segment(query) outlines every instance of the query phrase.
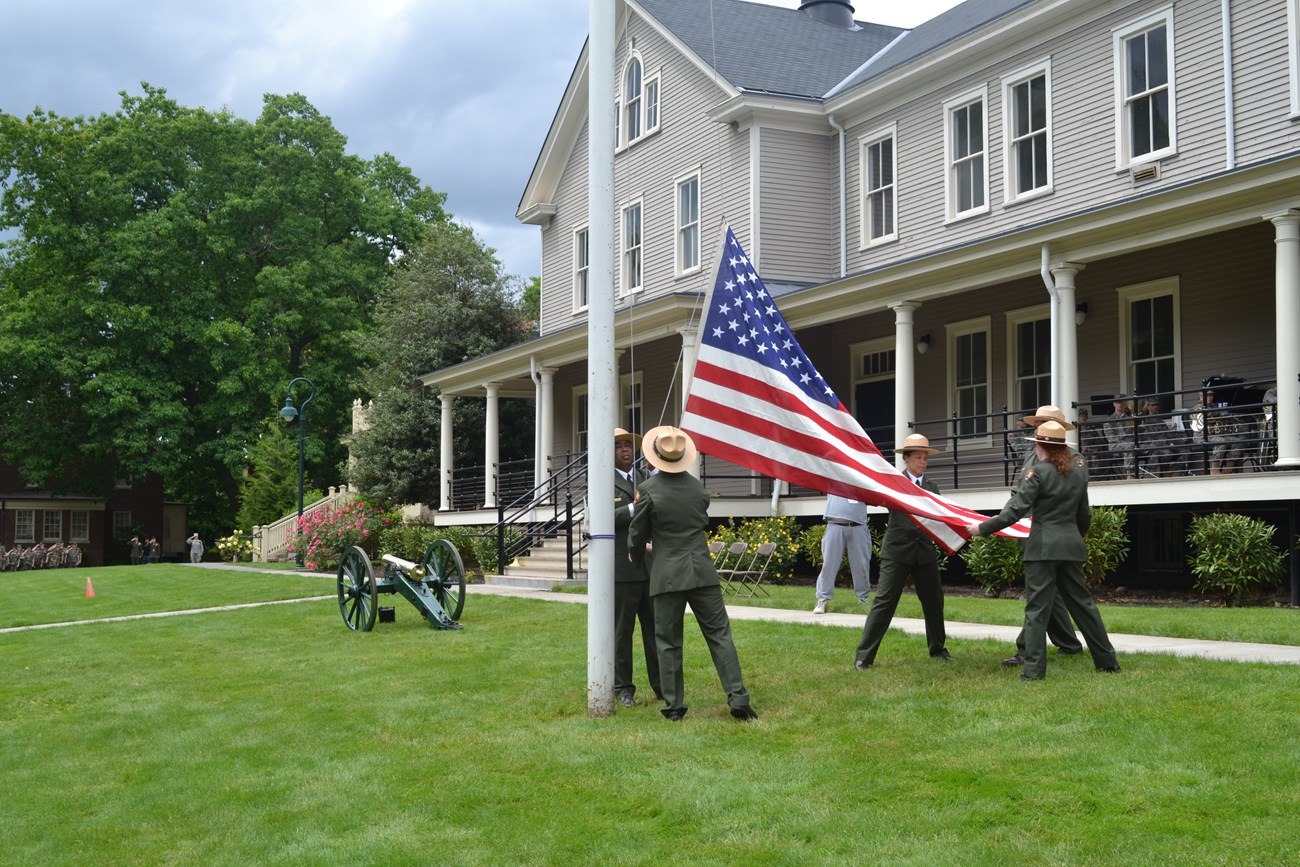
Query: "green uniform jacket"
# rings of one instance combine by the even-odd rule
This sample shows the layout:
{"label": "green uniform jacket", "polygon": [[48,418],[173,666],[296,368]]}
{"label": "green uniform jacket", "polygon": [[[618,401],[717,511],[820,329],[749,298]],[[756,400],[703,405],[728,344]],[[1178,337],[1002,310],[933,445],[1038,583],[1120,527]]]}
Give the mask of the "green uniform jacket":
{"label": "green uniform jacket", "polygon": [[[636,484],[626,479],[616,471],[614,483],[615,489],[614,505],[615,547],[615,582],[649,581],[649,576],[644,564],[640,566],[633,565],[628,556],[628,532],[632,519],[631,511],[628,507],[635,501]],[[634,480],[638,478],[635,470],[632,470]]]}
{"label": "green uniform jacket", "polygon": [[646,542],[654,543],[650,565],[650,596],[720,584],[708,546],[707,536],[709,496],[698,479],[689,473],[661,473],[652,476],[640,484],[641,498],[636,505],[629,531],[628,546],[632,564],[642,568],[646,558]]}
{"label": "green uniform jacket", "polygon": [[980,535],[988,535],[1005,528],[1032,512],[1033,520],[1024,553],[1024,561],[1052,560],[1085,563],[1088,556],[1083,537],[1090,525],[1091,515],[1087,493],[1088,478],[1084,458],[1073,454],[1070,473],[1064,477],[1049,462],[1037,462],[999,514],[980,524]]}
{"label": "green uniform jacket", "polygon": [[[882,560],[887,559],[914,565],[938,563],[938,553],[933,538],[920,528],[903,510],[890,510],[886,531],[881,543],[879,555]],[[921,488],[935,494],[941,493],[939,487],[927,478],[923,478]]]}
{"label": "green uniform jacket", "polygon": [[[1024,459],[1015,483],[1012,485],[1010,490],[1012,495],[1016,493],[1023,482],[1028,476],[1029,471],[1039,462],[1035,451],[1031,449]],[[1082,468],[1085,480],[1088,480],[1088,471],[1086,457]],[[1079,456],[1079,452],[1072,447],[1068,447],[1072,458]],[[1074,467],[1079,468],[1079,461],[1074,461]]]}

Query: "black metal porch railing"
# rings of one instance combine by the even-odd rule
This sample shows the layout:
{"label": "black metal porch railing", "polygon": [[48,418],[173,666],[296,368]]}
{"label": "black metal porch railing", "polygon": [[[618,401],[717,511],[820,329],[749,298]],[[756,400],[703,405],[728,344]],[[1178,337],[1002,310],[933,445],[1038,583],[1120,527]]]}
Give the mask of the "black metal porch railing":
{"label": "black metal porch railing", "polygon": [[[505,566],[540,542],[564,533],[566,540],[567,579],[573,580],[573,557],[586,547],[585,542],[575,539],[575,529],[581,522],[581,514],[575,512],[575,504],[585,500],[587,489],[586,454],[574,457],[558,469],[552,470],[546,481],[523,492],[509,502],[500,502],[497,508],[499,522],[482,535],[496,537],[498,570],[504,571]],[[552,513],[548,518],[537,519],[537,511],[550,509]],[[519,529],[519,535],[508,539],[507,528]]]}

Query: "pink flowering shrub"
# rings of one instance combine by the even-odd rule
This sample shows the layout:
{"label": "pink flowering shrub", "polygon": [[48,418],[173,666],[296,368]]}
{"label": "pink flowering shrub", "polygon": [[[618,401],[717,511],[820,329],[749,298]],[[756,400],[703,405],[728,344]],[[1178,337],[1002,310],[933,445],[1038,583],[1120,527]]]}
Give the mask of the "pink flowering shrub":
{"label": "pink flowering shrub", "polygon": [[305,567],[314,571],[333,571],[337,569],[344,551],[354,545],[362,547],[373,560],[383,553],[379,548],[380,533],[398,522],[397,516],[358,498],[337,509],[323,508],[305,515],[300,519],[296,534],[289,544],[289,551],[295,555],[301,550]]}

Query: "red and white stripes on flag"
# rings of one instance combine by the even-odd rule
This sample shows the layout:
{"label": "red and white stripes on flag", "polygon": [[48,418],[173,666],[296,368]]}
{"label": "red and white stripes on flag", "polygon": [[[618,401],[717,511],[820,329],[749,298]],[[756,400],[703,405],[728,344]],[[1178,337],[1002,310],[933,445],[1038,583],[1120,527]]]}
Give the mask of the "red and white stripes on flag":
{"label": "red and white stripes on flag", "polygon": [[[701,336],[700,347],[681,427],[690,433],[701,452],[789,483],[908,513],[945,550],[952,554],[967,542],[965,527],[986,517],[917,486],[882,454],[804,354],[730,229]],[[1005,530],[1002,534],[1022,538],[1029,533],[1027,520]]]}

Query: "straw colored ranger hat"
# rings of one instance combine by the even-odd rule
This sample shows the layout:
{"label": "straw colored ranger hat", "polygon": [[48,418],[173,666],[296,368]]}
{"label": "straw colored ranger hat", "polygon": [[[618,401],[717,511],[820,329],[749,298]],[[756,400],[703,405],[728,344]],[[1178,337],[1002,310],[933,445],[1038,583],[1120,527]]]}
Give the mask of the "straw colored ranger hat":
{"label": "straw colored ranger hat", "polygon": [[634,449],[641,447],[642,438],[638,435],[622,428],[615,428],[613,438],[615,443],[622,441],[627,441],[631,443]]}
{"label": "straw colored ranger hat", "polygon": [[1065,430],[1075,430],[1075,425],[1067,421],[1061,409],[1053,405],[1044,405],[1039,407],[1035,414],[1023,418],[1024,422],[1037,426],[1049,421],[1059,422]]}
{"label": "straw colored ranger hat", "polygon": [[698,457],[698,451],[692,439],[685,431],[673,426],[658,426],[647,432],[643,439],[643,453],[647,462],[662,472],[671,473],[687,472],[695,463]]}
{"label": "straw colored ranger hat", "polygon": [[1048,445],[1066,445],[1065,428],[1059,421],[1047,421],[1037,427],[1034,435],[1025,437],[1027,440]]}
{"label": "straw colored ranger hat", "polygon": [[937,448],[931,447],[926,436],[919,434],[911,434],[906,437],[902,446],[894,449],[895,453],[904,454],[910,451],[923,451],[929,454],[937,454],[943,450]]}

